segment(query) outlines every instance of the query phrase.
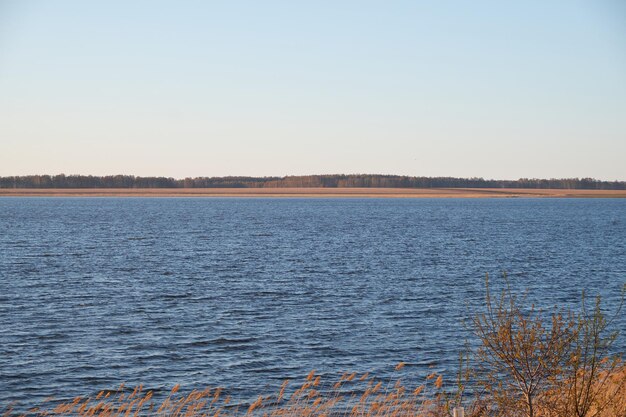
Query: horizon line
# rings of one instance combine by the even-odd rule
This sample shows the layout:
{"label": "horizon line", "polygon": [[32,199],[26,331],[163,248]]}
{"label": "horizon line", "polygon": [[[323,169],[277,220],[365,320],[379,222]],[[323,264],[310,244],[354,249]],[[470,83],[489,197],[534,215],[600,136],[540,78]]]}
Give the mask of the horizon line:
{"label": "horizon line", "polygon": [[422,175],[367,173],[341,173],[319,174],[296,174],[274,175],[215,175],[187,176],[181,177],[161,175],[148,175],[126,174],[121,173],[97,175],[98,174],[80,174],[74,173],[70,174],[60,173],[55,174],[32,174],[0,175],[0,178],[41,177],[91,177],[96,178],[119,177],[150,178],[160,178],[179,181],[183,181],[187,179],[225,179],[236,178],[259,179],[279,179],[305,177],[363,177],[361,176],[378,177],[414,178],[437,179],[450,179],[471,180],[494,181],[500,182],[525,180],[534,181],[567,180],[587,181],[617,183],[625,183],[626,179],[601,179],[589,176],[567,177],[535,177],[501,178],[478,176],[464,176],[438,175],[434,176]]}

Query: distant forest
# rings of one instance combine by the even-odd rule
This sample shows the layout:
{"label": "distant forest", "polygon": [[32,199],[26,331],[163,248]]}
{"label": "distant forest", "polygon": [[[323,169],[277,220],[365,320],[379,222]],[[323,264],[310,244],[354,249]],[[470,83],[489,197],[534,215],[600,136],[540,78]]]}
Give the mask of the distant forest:
{"label": "distant forest", "polygon": [[0,177],[0,188],[174,188],[273,188],[296,187],[320,187],[339,188],[354,187],[377,188],[517,188],[626,190],[626,181],[602,181],[589,178],[551,179],[488,180],[481,178],[423,177],[388,175],[322,175],[271,177],[202,177],[179,179],[160,177],[141,177],[129,175],[93,176],[59,174],[61,175],[35,175]]}

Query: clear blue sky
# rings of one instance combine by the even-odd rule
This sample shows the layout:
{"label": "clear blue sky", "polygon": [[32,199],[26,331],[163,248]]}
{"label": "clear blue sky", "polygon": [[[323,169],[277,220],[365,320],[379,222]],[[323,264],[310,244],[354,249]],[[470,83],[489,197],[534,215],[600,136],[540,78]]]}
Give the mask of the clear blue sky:
{"label": "clear blue sky", "polygon": [[626,180],[626,2],[618,0],[508,1],[134,1],[0,0],[0,175],[45,173],[162,175],[169,176],[275,175],[333,173],[382,173],[515,179],[521,177],[587,177]]}

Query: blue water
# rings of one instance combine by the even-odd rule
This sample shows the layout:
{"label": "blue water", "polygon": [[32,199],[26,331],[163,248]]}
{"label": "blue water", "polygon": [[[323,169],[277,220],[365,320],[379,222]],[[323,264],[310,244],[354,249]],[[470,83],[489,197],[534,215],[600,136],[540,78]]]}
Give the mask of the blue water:
{"label": "blue water", "polygon": [[[419,378],[435,369],[451,375],[469,334],[461,320],[483,307],[485,273],[490,273],[497,287],[501,271],[506,271],[514,291],[529,290],[529,298],[540,306],[578,306],[581,290],[603,295],[606,306],[615,305],[626,276],[626,199],[344,199],[0,198],[0,406],[14,400],[29,404],[49,396],[60,398],[90,395],[102,389],[142,383],[158,392],[180,382],[187,389],[222,385],[242,399],[272,392],[285,378],[300,379],[313,368],[322,374],[343,371],[368,371],[384,379],[399,361],[407,362],[406,372]],[[622,335],[614,348],[624,353],[626,342]],[[616,328],[626,328],[624,313],[617,319]]]}

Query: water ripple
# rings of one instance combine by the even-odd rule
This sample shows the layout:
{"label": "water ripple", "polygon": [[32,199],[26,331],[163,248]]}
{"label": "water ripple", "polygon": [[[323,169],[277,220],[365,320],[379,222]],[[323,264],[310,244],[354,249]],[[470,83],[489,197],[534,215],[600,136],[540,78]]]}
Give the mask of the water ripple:
{"label": "water ripple", "polygon": [[[626,275],[626,200],[516,200],[154,199],[105,199],[0,198],[0,406],[15,400],[31,406],[49,396],[67,398],[144,382],[157,395],[179,382],[188,389],[220,385],[242,400],[276,390],[284,378],[300,379],[313,368],[323,375],[344,371],[370,371],[385,379],[398,361],[405,361],[412,376],[421,378],[435,369],[452,374],[469,333],[461,321],[482,305],[485,272],[495,276],[506,270],[514,291],[529,290],[529,297],[540,306],[577,306],[582,289],[603,295],[609,306],[616,300]],[[626,344],[622,335],[615,346],[623,352]],[[626,320],[622,315],[615,326],[626,329]]]}

